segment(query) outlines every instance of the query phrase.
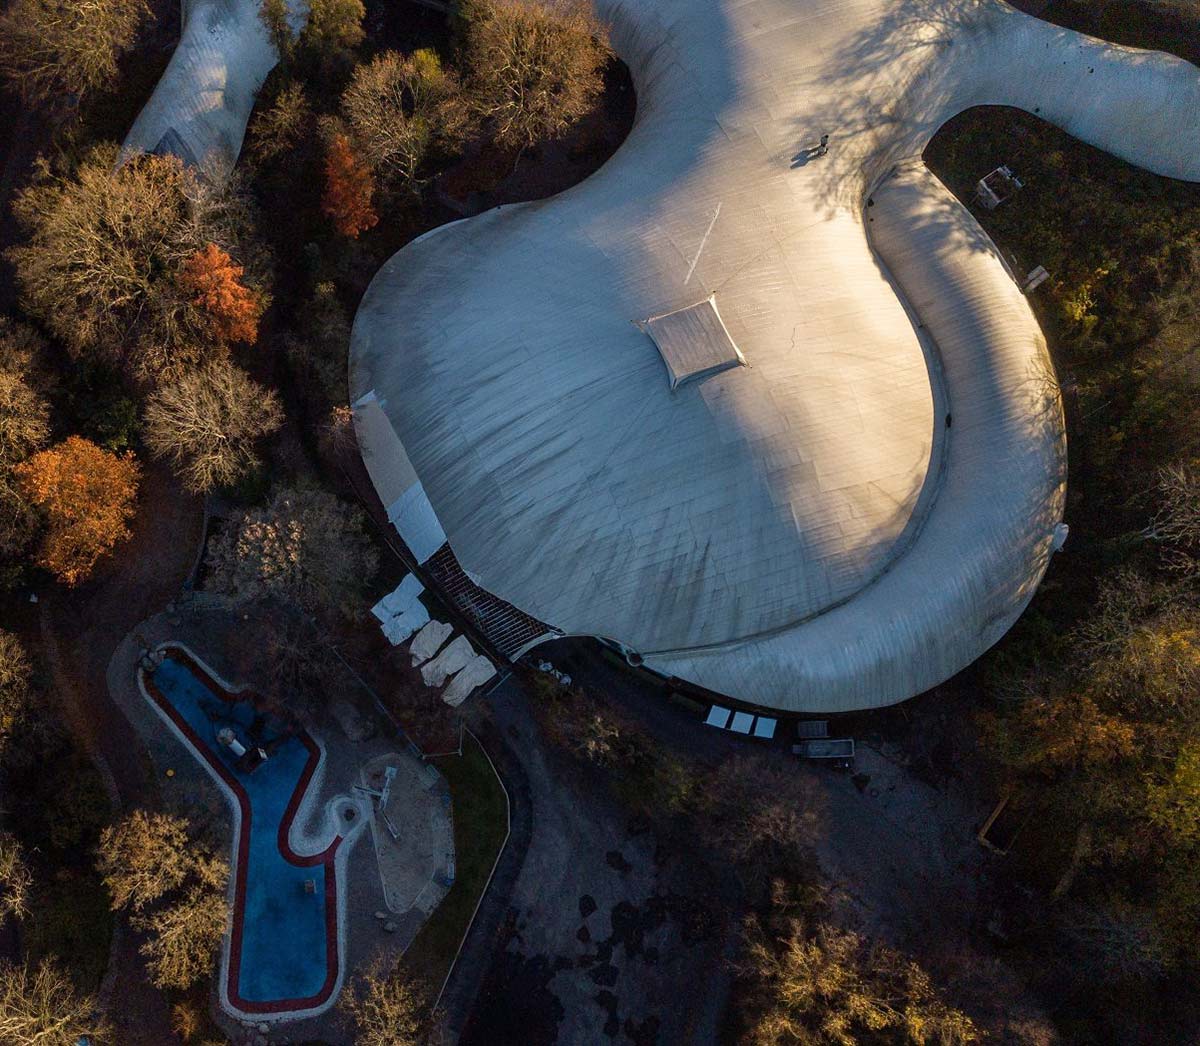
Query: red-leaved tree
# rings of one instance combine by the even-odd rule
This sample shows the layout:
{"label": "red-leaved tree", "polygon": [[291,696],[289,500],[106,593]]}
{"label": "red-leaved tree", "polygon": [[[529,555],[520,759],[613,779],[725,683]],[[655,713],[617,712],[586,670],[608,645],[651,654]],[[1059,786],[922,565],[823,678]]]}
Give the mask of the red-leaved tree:
{"label": "red-leaved tree", "polygon": [[257,340],[258,324],[265,304],[262,297],[241,284],[244,266],[235,264],[229,254],[210,242],[204,249],[196,252],[183,265],[178,278],[179,286],[207,316],[215,336],[223,341],[252,344]]}
{"label": "red-leaved tree", "polygon": [[332,135],[326,157],[326,185],[322,206],[323,212],[331,218],[337,231],[343,235],[354,238],[377,223],[379,218],[372,205],[375,187],[372,171],[354,155],[348,138],[342,133]]}

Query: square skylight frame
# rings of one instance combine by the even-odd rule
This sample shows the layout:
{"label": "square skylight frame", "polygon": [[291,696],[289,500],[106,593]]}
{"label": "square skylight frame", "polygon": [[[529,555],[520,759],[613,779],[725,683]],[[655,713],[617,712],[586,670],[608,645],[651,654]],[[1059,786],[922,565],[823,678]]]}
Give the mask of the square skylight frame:
{"label": "square skylight frame", "polygon": [[746,359],[731,337],[722,320],[713,294],[703,300],[667,313],[647,318],[637,324],[654,342],[666,367],[672,392],[689,382],[747,364]]}

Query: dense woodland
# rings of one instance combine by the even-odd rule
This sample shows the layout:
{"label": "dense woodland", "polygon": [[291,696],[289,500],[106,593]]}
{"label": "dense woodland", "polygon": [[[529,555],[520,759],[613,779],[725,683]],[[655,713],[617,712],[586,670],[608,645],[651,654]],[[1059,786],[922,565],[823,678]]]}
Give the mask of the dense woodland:
{"label": "dense woodland", "polygon": [[[1200,927],[1200,906],[1193,889],[1200,836],[1200,777],[1196,777],[1200,686],[1200,432],[1200,190],[1153,176],[1087,147],[1024,114],[984,110],[967,114],[941,134],[926,159],[964,199],[982,154],[1020,168],[1028,189],[982,221],[1023,272],[1041,263],[1053,274],[1049,286],[1031,296],[1055,357],[1068,408],[1070,546],[1056,561],[1029,613],[981,666],[988,705],[979,715],[981,738],[1029,820],[1013,858],[1050,901],[1022,911],[1025,945],[1067,1034],[1081,1040],[1188,1041],[1196,1036],[1194,940]],[[1194,3],[1156,6],[1051,4],[1048,17],[1128,43],[1160,47],[1200,61],[1200,11]]]}
{"label": "dense woodland", "polygon": [[[7,161],[19,179],[6,201],[4,314],[0,318],[0,597],[26,627],[0,633],[0,769],[5,797],[0,852],[0,917],[7,932],[0,974],[0,1042],[74,1045],[81,1033],[107,1044],[121,1037],[93,1001],[107,962],[112,918],[122,918],[139,937],[146,977],[170,1003],[170,1034],[188,1042],[225,1041],[208,1016],[208,989],[227,915],[228,866],[205,815],[158,809],[115,810],[59,715],[35,619],[16,609],[47,584],[85,593],[105,581],[114,553],[132,538],[148,481],[221,506],[223,524],[208,537],[203,587],[253,603],[272,625],[263,648],[286,715],[325,694],[330,658],[311,642],[313,627],[337,633],[361,616],[381,555],[342,468],[355,457],[345,378],[351,312],[372,273],[408,238],[448,219],[432,184],[469,150],[485,151],[481,182],[494,187],[597,109],[611,62],[603,28],[577,5],[554,12],[506,0],[472,3],[455,20],[365,9],[360,0],[314,0],[304,31],[290,32],[280,0],[264,0],[260,14],[283,59],[260,94],[237,171],[226,180],[166,156],[119,157],[119,140],[161,73],[172,42],[174,5],[105,0],[11,0],[0,13],[0,60],[10,116],[38,135],[33,162]],[[422,986],[372,966],[342,996],[359,1043],[416,1042],[429,1015]],[[607,144],[584,141],[573,160],[594,166]],[[519,61],[527,78],[518,85],[509,71]]]}
{"label": "dense woodland", "polygon": [[[29,592],[89,592],[130,537],[150,486],[224,507],[202,564],[205,588],[255,602],[277,625],[264,651],[292,714],[321,699],[329,666],[303,639],[303,628],[352,629],[382,555],[350,482],[357,465],[344,371],[353,308],[382,261],[416,234],[477,207],[563,188],[605,159],[628,126],[632,93],[599,25],[583,6],[464,0],[453,19],[354,0],[317,0],[301,34],[288,30],[283,0],[264,0],[261,15],[282,57],[259,97],[235,175],[218,180],[169,156],[118,157],[119,141],[162,70],[176,31],[174,5],[127,0],[8,0],[0,14],[0,62],[7,117],[23,128],[31,155],[7,157],[0,333],[0,912],[0,1042],[69,1046],[82,1034],[117,1042],[95,1002],[116,917],[138,932],[147,977],[167,998],[175,1035],[190,1043],[225,1041],[207,1014],[209,983],[225,922],[228,867],[204,818],[156,808],[115,809],[54,698],[45,622],[28,605]],[[972,110],[944,129],[926,158],[964,201],[990,167],[1008,162],[1027,188],[981,221],[1020,272],[1044,264],[1053,278],[1031,298],[1051,345],[1069,413],[1071,538],[1027,615],[967,677],[979,789],[1008,789],[1025,820],[1005,867],[1005,946],[1066,1042],[1193,1042],[1200,1033],[1194,941],[1200,929],[1200,394],[1200,190],[1141,172],[1013,111]],[[674,842],[714,856],[696,867],[745,913],[733,959],[739,987],[727,1037],[745,1043],[974,1043],[988,1030],[914,959],[838,923],[811,855],[793,780],[751,757],[709,772],[665,752],[596,694],[563,690],[540,678],[534,692],[547,736],[584,775]],[[1200,7],[1112,1],[1102,4],[1051,3],[1043,15],[1126,43],[1171,48],[1196,61]],[[365,1046],[396,1046],[425,1040],[429,995],[418,981],[372,966],[350,983],[342,1004]]]}

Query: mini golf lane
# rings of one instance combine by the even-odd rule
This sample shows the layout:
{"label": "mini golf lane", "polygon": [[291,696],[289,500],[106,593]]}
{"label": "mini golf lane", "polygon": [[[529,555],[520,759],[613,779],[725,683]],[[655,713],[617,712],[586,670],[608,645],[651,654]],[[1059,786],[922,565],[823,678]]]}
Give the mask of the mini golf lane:
{"label": "mini golf lane", "polygon": [[167,648],[167,657],[152,675],[142,673],[146,691],[235,800],[240,817],[235,817],[234,905],[227,973],[227,999],[237,1010],[259,1014],[313,1009],[329,1000],[338,975],[337,889],[334,857],[342,840],[339,834],[323,851],[306,857],[295,852],[288,841],[289,830],[320,761],[321,752],[310,736],[303,732],[284,739],[265,762],[250,774],[237,770],[233,754],[216,740],[217,730],[229,725],[248,747],[248,729],[256,714],[248,693],[231,694],[183,649]]}

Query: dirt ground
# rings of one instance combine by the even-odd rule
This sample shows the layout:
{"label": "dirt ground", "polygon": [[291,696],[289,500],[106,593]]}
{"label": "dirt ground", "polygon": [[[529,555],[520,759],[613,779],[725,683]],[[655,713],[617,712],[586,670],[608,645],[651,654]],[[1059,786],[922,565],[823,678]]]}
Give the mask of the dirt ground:
{"label": "dirt ground", "polygon": [[[111,559],[104,562],[93,579],[75,590],[44,595],[41,605],[42,638],[58,701],[74,735],[93,756],[103,776],[108,777],[121,807],[134,808],[153,794],[153,783],[133,729],[109,699],[106,683],[107,664],[117,646],[130,628],[175,598],[191,570],[197,551],[203,516],[198,500],[185,494],[164,467],[147,466],[143,476],[132,538],[118,547]],[[159,1046],[178,1041],[171,1031],[166,999],[148,983],[135,934],[118,930],[117,944],[102,993],[119,997],[122,1012],[138,1014],[138,1020],[123,1032],[126,1046]]]}

